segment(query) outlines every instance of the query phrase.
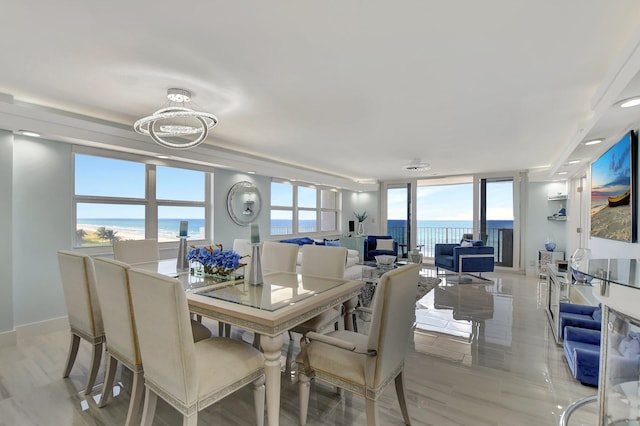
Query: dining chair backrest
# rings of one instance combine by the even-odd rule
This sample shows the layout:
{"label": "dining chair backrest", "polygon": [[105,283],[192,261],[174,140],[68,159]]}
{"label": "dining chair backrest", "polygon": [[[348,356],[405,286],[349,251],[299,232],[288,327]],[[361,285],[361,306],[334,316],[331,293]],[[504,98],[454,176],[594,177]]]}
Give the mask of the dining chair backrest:
{"label": "dining chair backrest", "polygon": [[129,264],[158,261],[160,259],[158,241],[153,239],[146,239],[144,240],[137,240],[115,241],[113,243],[114,258],[119,261]]}
{"label": "dining chair backrest", "polygon": [[132,301],[141,354],[145,372],[145,381],[153,383],[154,387],[162,389],[182,405],[188,407],[196,404],[198,396],[198,377],[196,368],[195,350],[191,329],[188,307],[184,289],[178,280],[152,272],[132,268],[129,273]]}
{"label": "dining chair backrest", "polygon": [[297,244],[283,243],[279,242],[265,241],[262,246],[261,263],[262,269],[266,272],[270,271],[287,272],[295,272],[299,247]]}
{"label": "dining chair backrest", "polygon": [[376,293],[373,300],[371,321],[367,349],[377,351],[377,357],[367,357],[366,376],[366,385],[376,389],[383,385],[388,378],[395,374],[404,361],[408,344],[409,335],[414,318],[416,293],[420,266],[416,264],[411,264],[388,272],[382,275],[376,289]]}
{"label": "dining chair backrest", "polygon": [[343,247],[339,247],[315,245],[304,245],[302,248],[302,261],[301,272],[302,274],[322,276],[333,278],[344,278],[345,265],[347,253],[347,249]]}
{"label": "dining chair backrest", "polygon": [[128,276],[129,265],[123,262],[102,258],[95,258],[95,266],[97,290],[103,313],[103,318],[108,350],[117,352],[119,361],[130,364],[129,368],[142,365],[138,344],[138,340],[131,301],[130,286]]}
{"label": "dining chair backrest", "polygon": [[104,335],[104,330],[102,316],[98,296],[96,291],[95,272],[92,259],[87,255],[61,249],[58,253],[58,260],[65,300],[67,306],[68,318],[72,330],[83,334],[85,338],[89,340]]}

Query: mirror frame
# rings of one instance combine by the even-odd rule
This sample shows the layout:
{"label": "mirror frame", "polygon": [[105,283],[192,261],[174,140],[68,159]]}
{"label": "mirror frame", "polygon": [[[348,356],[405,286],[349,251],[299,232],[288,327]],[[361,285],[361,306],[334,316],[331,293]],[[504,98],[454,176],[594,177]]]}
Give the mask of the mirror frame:
{"label": "mirror frame", "polygon": [[[262,205],[261,195],[257,187],[252,183],[248,181],[242,181],[233,185],[229,191],[227,198],[227,209],[231,218],[236,224],[243,225],[248,225],[255,221],[259,215]],[[239,200],[240,194],[255,194],[253,201],[247,201],[247,202]],[[244,212],[248,210],[252,212],[248,214]]]}

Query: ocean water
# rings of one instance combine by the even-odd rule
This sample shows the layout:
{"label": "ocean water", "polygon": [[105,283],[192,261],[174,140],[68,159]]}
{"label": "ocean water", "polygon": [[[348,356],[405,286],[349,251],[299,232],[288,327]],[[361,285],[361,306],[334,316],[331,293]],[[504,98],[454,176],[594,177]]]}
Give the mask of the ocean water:
{"label": "ocean water", "polygon": [[[129,235],[144,238],[145,234],[145,219],[125,219],[101,218],[97,219],[93,218],[77,218],[77,229],[82,229],[83,225],[95,227],[103,226],[108,229],[111,229],[123,235]],[[158,219],[158,240],[176,239],[179,232],[180,224],[181,220],[188,220],[188,236],[193,237],[200,237],[204,238],[204,219]]]}

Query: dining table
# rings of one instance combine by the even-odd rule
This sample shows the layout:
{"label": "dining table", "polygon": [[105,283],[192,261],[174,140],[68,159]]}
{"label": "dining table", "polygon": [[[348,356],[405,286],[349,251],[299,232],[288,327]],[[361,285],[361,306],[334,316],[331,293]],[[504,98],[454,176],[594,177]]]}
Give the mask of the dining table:
{"label": "dining table", "polygon": [[[353,312],[353,305],[364,283],[358,280],[339,279],[313,275],[306,275],[289,272],[273,272],[264,274],[262,284],[250,285],[242,279],[227,281],[211,276],[195,275],[189,271],[177,272],[176,258],[158,261],[133,264],[133,268],[151,270],[178,279],[185,289],[190,312],[231,325],[252,331],[260,335],[260,344],[265,360],[265,382],[268,426],[279,425],[281,374],[281,352],[284,345],[284,333],[302,323],[335,306],[344,305],[347,313]],[[346,328],[350,328],[351,321],[345,321]]]}

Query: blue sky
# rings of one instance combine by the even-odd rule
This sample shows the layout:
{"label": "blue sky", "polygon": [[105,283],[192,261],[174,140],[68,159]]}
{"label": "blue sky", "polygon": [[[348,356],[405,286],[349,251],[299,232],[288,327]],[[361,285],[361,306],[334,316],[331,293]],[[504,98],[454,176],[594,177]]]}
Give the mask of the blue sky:
{"label": "blue sky", "polygon": [[[139,199],[145,199],[145,165],[141,163],[77,154],[75,158],[75,191],[76,195],[108,196]],[[158,199],[187,201],[204,201],[204,195],[205,181],[203,172],[160,166],[156,166],[156,195]],[[83,203],[78,205],[77,218],[131,218],[144,219],[144,207],[137,205],[107,204],[95,204]],[[179,219],[204,217],[204,209],[183,207],[164,206],[159,209],[159,219],[172,218]],[[197,216],[186,216],[190,214],[197,214]]]}
{"label": "blue sky", "polygon": [[[471,183],[463,184],[428,186],[419,186],[417,190],[417,220],[456,220],[473,221],[473,187]],[[513,220],[513,186],[512,181],[506,182],[488,182],[487,187],[487,220]],[[394,190],[388,194],[388,213],[389,219],[406,219],[406,190],[402,189]]]}

